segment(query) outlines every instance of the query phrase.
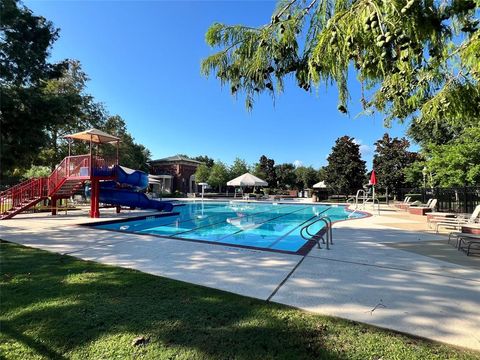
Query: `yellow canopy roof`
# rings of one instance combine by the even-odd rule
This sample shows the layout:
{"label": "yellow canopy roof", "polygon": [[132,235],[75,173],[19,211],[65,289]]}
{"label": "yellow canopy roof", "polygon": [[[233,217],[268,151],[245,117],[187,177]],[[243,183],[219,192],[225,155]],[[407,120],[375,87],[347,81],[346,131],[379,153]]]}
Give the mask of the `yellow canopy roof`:
{"label": "yellow canopy roof", "polygon": [[64,137],[71,139],[87,141],[91,141],[94,143],[113,143],[121,140],[120,138],[106,133],[100,130],[96,129],[90,129],[85,131],[73,134],[67,135]]}

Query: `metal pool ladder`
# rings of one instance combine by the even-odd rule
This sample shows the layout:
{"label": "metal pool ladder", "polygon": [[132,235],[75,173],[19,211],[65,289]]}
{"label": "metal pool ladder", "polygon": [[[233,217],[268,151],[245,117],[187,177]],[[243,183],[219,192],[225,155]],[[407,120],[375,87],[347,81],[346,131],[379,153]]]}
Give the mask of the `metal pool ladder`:
{"label": "metal pool ladder", "polygon": [[[323,244],[326,244],[326,249],[329,250],[331,245],[333,245],[332,221],[330,217],[326,216],[322,216],[317,219],[301,228],[300,234],[302,238],[308,241],[313,239],[317,244],[318,248],[321,249],[320,240],[321,240]],[[325,231],[323,231],[313,234],[309,231],[309,227],[315,224],[320,221],[325,222]]]}

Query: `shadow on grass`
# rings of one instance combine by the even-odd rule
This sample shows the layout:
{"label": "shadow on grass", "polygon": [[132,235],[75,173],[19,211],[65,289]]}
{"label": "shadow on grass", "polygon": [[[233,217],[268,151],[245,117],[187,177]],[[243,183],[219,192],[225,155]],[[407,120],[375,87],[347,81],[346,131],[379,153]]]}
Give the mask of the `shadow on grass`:
{"label": "shadow on grass", "polygon": [[53,360],[60,360],[67,359],[63,356],[50,348],[39,342],[34,340],[30,337],[23,334],[17,331],[11,327],[8,321],[2,321],[1,328],[1,332],[10,338],[15,340],[21,343],[30,349],[41,355]]}
{"label": "shadow on grass", "polygon": [[3,336],[20,343],[37,354],[54,359],[62,359],[77,352],[102,357],[108,356],[110,352],[124,356],[131,356],[140,351],[130,343],[137,336],[150,337],[150,342],[141,351],[146,354],[159,356],[169,352],[185,357],[234,358],[238,359],[267,358],[318,358],[341,359],[345,358],[340,350],[330,350],[325,347],[329,326],[294,309],[232,294],[154,276],[130,270],[106,266],[3,242],[0,246],[2,250],[1,286],[2,290],[1,315]]}

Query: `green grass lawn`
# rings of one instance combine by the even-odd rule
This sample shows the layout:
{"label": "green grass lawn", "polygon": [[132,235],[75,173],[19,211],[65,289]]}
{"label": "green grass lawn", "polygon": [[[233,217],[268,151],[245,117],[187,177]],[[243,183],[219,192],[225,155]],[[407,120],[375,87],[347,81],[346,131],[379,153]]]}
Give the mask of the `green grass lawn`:
{"label": "green grass lawn", "polygon": [[[7,243],[0,242],[1,259],[0,357],[8,359],[200,359],[425,359],[480,359],[480,354],[344,320],[310,314],[293,308],[116,267],[107,266]],[[132,340],[141,336],[151,339],[146,345],[132,346]]]}

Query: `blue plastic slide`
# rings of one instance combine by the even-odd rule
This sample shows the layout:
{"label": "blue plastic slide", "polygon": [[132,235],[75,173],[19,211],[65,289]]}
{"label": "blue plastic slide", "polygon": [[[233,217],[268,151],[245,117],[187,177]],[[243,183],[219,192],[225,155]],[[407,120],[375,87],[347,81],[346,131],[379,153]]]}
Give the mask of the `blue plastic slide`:
{"label": "blue plastic slide", "polygon": [[117,178],[116,182],[123,185],[127,185],[137,190],[143,190],[147,188],[148,184],[148,174],[144,172],[139,170],[135,170],[120,166],[116,167]]}
{"label": "blue plastic slide", "polygon": [[169,202],[150,199],[144,193],[139,191],[144,190],[148,185],[148,174],[142,171],[134,170],[120,166],[116,168],[117,177],[116,181],[104,181],[100,183],[100,194],[99,198],[100,202],[108,204],[148,209],[154,209],[160,211],[171,212],[174,206]]}
{"label": "blue plastic slide", "polygon": [[165,211],[169,212],[173,210],[173,205],[169,202],[162,201],[150,199],[143,193],[125,189],[107,188],[101,186],[100,191],[100,195],[99,199],[101,203],[105,203],[115,205],[119,205],[124,206],[141,208],[146,209],[154,209],[160,211]]}

